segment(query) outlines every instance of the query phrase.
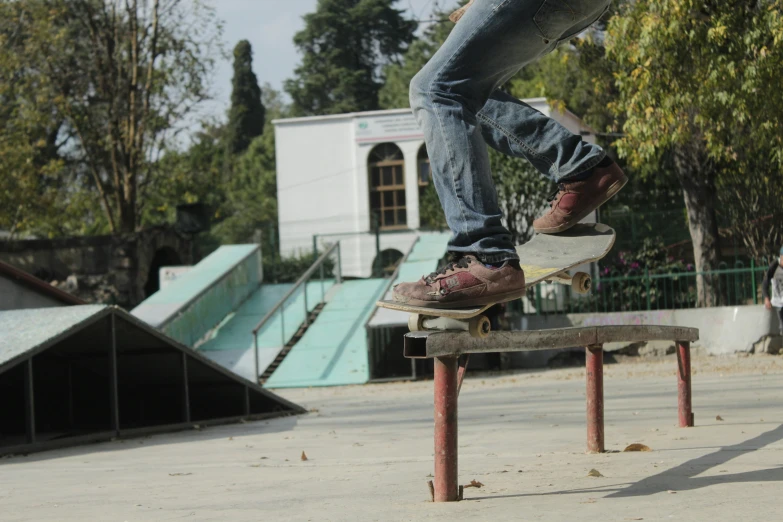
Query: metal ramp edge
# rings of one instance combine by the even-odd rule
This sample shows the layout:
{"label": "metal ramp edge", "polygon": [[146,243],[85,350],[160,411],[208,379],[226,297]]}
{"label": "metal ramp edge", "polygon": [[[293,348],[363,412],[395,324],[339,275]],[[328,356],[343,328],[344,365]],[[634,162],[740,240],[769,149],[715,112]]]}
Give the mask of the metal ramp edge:
{"label": "metal ramp edge", "polygon": [[188,346],[193,347],[212,329],[240,306],[261,284],[263,273],[260,246],[251,245],[223,245],[199,262],[188,272],[163,289],[153,294],[131,311],[133,315]]}

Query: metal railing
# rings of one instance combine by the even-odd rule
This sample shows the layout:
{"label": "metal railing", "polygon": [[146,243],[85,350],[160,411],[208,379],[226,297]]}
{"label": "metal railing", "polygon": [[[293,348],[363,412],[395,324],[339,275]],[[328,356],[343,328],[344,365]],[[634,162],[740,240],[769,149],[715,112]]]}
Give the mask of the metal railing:
{"label": "metal railing", "polygon": [[[730,306],[759,304],[761,282],[768,265],[751,261],[749,267],[738,261],[732,269],[723,264],[720,269],[697,272],[688,270],[663,273],[652,273],[646,270],[621,276],[605,274],[595,278],[591,292],[586,295],[578,295],[568,287],[553,284],[538,285],[528,290],[527,298],[522,301],[523,312],[528,314],[587,313],[600,313],[684,309],[705,306]],[[698,289],[709,289],[709,295],[698,296]]]}
{"label": "metal railing", "polygon": [[327,249],[293,285],[293,286],[259,322],[252,331],[254,339],[254,360],[256,380],[260,374],[258,347],[258,333],[276,314],[280,313],[281,337],[281,351],[287,343],[285,332],[284,314],[286,302],[303,286],[304,316],[304,325],[309,327],[309,310],[306,285],[312,277],[316,270],[320,270],[321,294],[321,302],[325,300],[324,265],[327,259],[336,251],[337,255],[336,270],[336,284],[342,284],[341,252],[340,243],[336,242]]}

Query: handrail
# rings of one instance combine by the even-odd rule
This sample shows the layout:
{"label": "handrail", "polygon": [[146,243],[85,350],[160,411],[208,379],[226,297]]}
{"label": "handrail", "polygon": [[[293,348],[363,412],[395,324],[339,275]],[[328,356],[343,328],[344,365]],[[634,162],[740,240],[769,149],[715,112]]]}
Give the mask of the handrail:
{"label": "handrail", "polygon": [[[339,249],[340,242],[337,242],[321,255],[302,276],[298,279],[294,285],[281,299],[261,320],[251,332],[255,335],[259,331],[272,316],[276,312],[283,306],[287,299],[291,297],[300,286],[310,278],[317,268],[324,263],[326,259],[335,249]],[[337,285],[341,283],[341,270],[338,265]]]}
{"label": "handrail", "polygon": [[[380,295],[381,295],[383,299],[396,280],[399,274],[399,272],[402,266],[406,261],[421,238],[417,234],[416,238],[408,251],[400,261],[391,276],[383,291]],[[374,310],[365,323],[365,329],[372,320],[377,312],[379,307],[375,306]]]}
{"label": "handrail", "polygon": [[[252,331],[254,339],[254,357],[256,377],[257,381],[259,374],[258,345],[258,333],[279,310],[281,314],[282,345],[281,350],[285,345],[285,329],[283,321],[284,306],[287,301],[301,286],[306,284],[317,269],[321,269],[321,278],[323,284],[323,266],[327,258],[336,250],[337,252],[337,263],[336,284],[342,284],[342,275],[340,241],[338,241],[326,250],[308,269],[295,283],[294,285],[278,302],[259,322]],[[304,295],[305,317],[305,325],[308,325],[308,318],[307,289],[305,285]]]}
{"label": "handrail", "polygon": [[[401,268],[408,258],[419,241],[421,236],[417,234],[416,238],[409,249],[400,261],[391,276],[388,283],[385,286],[382,293],[379,295],[384,299],[387,293],[398,277]],[[371,373],[374,367],[374,361],[372,357],[372,342],[368,339],[367,347],[368,349],[368,365]],[[366,335],[370,335],[368,327],[378,310],[380,308],[376,305],[368,318],[364,324]],[[416,371],[416,361],[411,358],[411,379],[415,379]],[[372,379],[372,373],[370,378]]]}

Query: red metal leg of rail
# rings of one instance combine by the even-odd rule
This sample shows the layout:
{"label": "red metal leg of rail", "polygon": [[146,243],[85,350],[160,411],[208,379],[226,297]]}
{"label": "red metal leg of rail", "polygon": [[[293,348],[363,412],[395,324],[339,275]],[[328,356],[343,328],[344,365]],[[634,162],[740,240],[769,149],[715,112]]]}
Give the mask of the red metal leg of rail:
{"label": "red metal leg of rail", "polygon": [[470,356],[470,354],[464,354],[459,357],[458,379],[457,394],[459,395],[466,371]]}
{"label": "red metal leg of rail", "polygon": [[690,342],[677,342],[678,366],[678,391],[679,427],[694,427],[694,416],[692,410],[691,370],[690,351]]}
{"label": "red metal leg of rail", "polygon": [[457,357],[439,357],[434,359],[434,403],[435,437],[434,502],[454,501],[458,500],[458,421],[459,363]]}
{"label": "red metal leg of rail", "polygon": [[586,346],[586,385],[587,407],[587,453],[604,453],[604,415],[603,392],[603,345]]}

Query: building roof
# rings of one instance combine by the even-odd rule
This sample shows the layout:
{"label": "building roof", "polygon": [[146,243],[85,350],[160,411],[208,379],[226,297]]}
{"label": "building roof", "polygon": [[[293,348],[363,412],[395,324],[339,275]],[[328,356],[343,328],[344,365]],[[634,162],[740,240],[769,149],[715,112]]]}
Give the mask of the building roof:
{"label": "building roof", "polygon": [[79,306],[57,308],[16,310],[0,312],[0,368],[15,360],[27,352],[42,347],[46,347],[72,331],[77,330],[92,318],[109,307],[102,305],[85,305]]}
{"label": "building roof", "polygon": [[66,305],[79,305],[86,304],[86,302],[75,296],[59,289],[35,277],[30,274],[11,265],[0,261],[0,277],[6,277],[38,293],[49,297]]}
{"label": "building roof", "polygon": [[[274,417],[305,412],[303,408],[264,389],[256,383],[241,377],[149,326],[116,306],[83,305],[79,306],[17,310],[0,312],[0,388],[12,391],[3,399],[10,404],[0,443],[0,455],[26,452],[147,433],[185,429],[204,425]],[[68,407],[74,411],[70,420],[59,413]]]}
{"label": "building roof", "polygon": [[[273,125],[286,125],[317,122],[322,122],[343,120],[364,117],[369,117],[411,113],[411,108],[402,108],[383,110],[354,112],[330,115],[311,116],[303,117],[276,119],[272,121]],[[520,100],[538,110],[543,108],[542,112],[548,115],[551,110],[548,101],[546,97],[537,97],[533,98],[524,98]],[[580,117],[564,107],[562,111],[557,111],[580,122],[580,126],[585,128],[589,132],[595,134],[594,130],[584,123]]]}

